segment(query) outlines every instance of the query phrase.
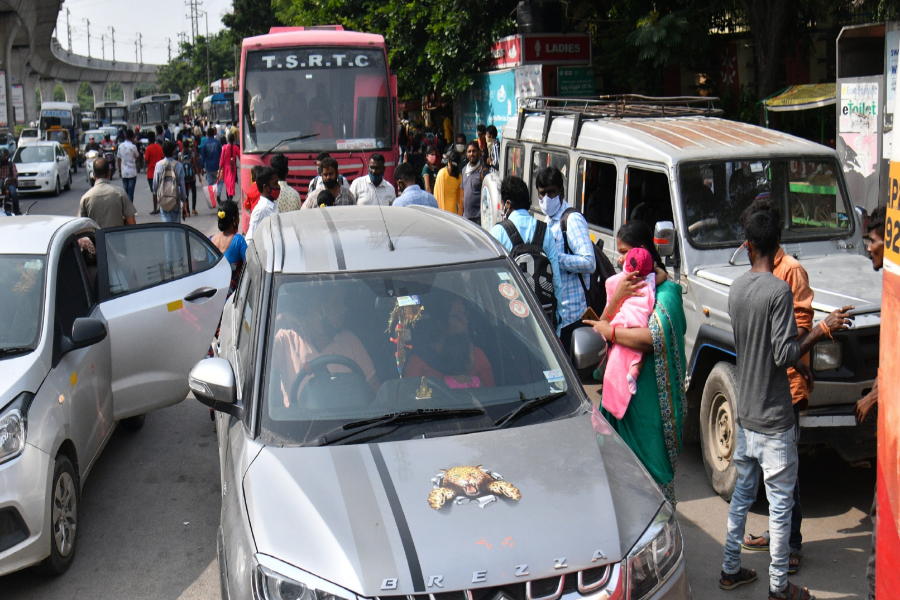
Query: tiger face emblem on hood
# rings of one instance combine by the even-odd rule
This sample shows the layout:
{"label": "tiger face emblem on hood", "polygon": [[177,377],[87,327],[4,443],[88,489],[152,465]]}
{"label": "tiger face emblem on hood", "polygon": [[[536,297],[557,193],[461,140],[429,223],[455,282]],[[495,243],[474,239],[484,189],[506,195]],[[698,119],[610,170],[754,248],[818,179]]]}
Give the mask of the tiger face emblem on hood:
{"label": "tiger face emblem on hood", "polygon": [[493,495],[508,497],[513,500],[521,500],[521,493],[517,488],[502,478],[498,473],[484,469],[479,466],[459,466],[448,469],[443,469],[432,481],[434,488],[428,496],[428,502],[431,507],[437,510],[444,506],[446,502],[456,498],[456,503],[464,503],[470,500],[479,500],[479,506],[483,507],[497,499]]}

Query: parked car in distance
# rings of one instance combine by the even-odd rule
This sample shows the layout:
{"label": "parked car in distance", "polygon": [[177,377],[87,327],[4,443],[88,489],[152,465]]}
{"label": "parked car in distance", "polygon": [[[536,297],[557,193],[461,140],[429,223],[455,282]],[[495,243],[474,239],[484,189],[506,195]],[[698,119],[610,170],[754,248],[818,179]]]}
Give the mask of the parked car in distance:
{"label": "parked car in distance", "polygon": [[75,554],[83,515],[80,504],[81,491],[94,463],[119,422],[136,430],[143,424],[144,413],[180,402],[187,394],[187,368],[206,352],[220,317],[232,274],[228,263],[203,234],[182,224],[153,224],[98,230],[95,222],[87,218],[24,216],[0,221],[0,294],[3,298],[4,319],[0,319],[0,563],[0,576],[37,564],[43,573],[59,575],[69,567]]}
{"label": "parked car in distance", "polygon": [[[491,235],[456,215],[424,207],[337,207],[276,215],[263,221],[249,245],[242,277],[223,314],[215,358],[199,361],[188,380],[195,397],[216,410],[223,508],[216,543],[224,598],[305,598],[405,600],[411,596],[447,599],[504,598],[510,600],[603,598],[690,599],[678,519],[650,476],[589,400],[521,271]],[[575,361],[599,362],[606,345],[591,328],[577,332]],[[475,542],[495,549],[494,553],[473,552]]]}
{"label": "parked car in distance", "polygon": [[15,137],[11,132],[0,132],[0,146],[6,146],[8,150],[12,153],[16,150],[17,146],[16,142]]}
{"label": "parked car in distance", "polygon": [[21,131],[18,142],[18,145],[21,146],[33,143],[39,141],[39,130],[36,128],[26,128]]}
{"label": "parked car in distance", "polygon": [[63,186],[67,191],[71,188],[72,176],[70,168],[70,159],[59,143],[51,141],[37,141],[32,144],[21,146],[14,155],[13,160],[18,172],[18,193],[43,192],[51,192],[58,197]]}

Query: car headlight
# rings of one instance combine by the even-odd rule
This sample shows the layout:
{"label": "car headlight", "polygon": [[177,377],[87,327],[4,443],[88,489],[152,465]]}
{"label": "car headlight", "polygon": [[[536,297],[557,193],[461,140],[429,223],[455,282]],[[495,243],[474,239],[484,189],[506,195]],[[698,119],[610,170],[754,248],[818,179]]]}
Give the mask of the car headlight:
{"label": "car headlight", "polygon": [[814,345],[812,366],[815,371],[825,371],[840,368],[842,361],[842,344],[837,341],[830,341],[826,342],[820,342]]}
{"label": "car headlight", "polygon": [[47,170],[40,171],[38,175],[40,177],[47,177],[51,176],[52,170],[50,169],[45,169]]}
{"label": "car headlight", "polygon": [[0,464],[16,458],[24,451],[27,431],[27,412],[34,395],[30,393],[22,393],[13,400],[0,414]]}
{"label": "car headlight", "polygon": [[356,600],[356,596],[350,592],[267,555],[257,554],[253,558],[254,565],[253,582],[253,595],[256,600]]}
{"label": "car headlight", "polygon": [[646,596],[657,588],[668,576],[678,562],[682,552],[682,536],[671,505],[665,503],[628,556],[628,563],[630,598],[636,600]]}

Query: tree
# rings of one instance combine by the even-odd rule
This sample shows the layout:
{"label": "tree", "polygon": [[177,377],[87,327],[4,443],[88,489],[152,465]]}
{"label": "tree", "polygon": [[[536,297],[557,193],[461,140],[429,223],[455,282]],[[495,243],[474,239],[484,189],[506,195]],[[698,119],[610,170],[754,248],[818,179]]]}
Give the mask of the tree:
{"label": "tree", "polygon": [[95,103],[94,93],[91,85],[87,82],[81,82],[77,91],[77,101],[83,111],[93,111]]}
{"label": "tree", "polygon": [[239,45],[244,38],[267,33],[271,27],[282,24],[268,0],[233,0],[233,11],[222,16],[222,23],[231,30],[231,43]]}
{"label": "tree", "polygon": [[[194,44],[183,42],[179,47],[179,53],[171,61],[157,68],[158,89],[163,92],[180,94],[184,98],[193,88],[207,86],[207,41],[205,36],[198,36]],[[234,75],[234,59],[231,35],[226,29],[209,36],[209,78],[213,80],[230,77]]]}

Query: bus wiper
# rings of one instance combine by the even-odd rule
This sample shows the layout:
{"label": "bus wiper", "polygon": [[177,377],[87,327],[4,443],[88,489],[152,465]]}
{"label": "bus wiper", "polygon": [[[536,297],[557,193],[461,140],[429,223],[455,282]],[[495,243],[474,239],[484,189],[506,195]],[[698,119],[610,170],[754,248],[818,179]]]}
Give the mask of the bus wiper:
{"label": "bus wiper", "polygon": [[373,428],[401,421],[444,419],[452,417],[481,415],[485,413],[484,409],[474,407],[463,409],[419,409],[392,413],[368,419],[350,422],[334,429],[308,442],[304,446],[320,446],[329,445]]}
{"label": "bus wiper", "polygon": [[494,422],[495,429],[502,429],[518,416],[524,412],[550,402],[567,394],[567,391],[562,391],[556,392],[543,396],[536,397],[531,399],[526,399],[523,392],[520,391],[520,398],[523,403],[505,415]]}
{"label": "bus wiper", "polygon": [[262,154],[261,158],[265,158],[268,154],[272,153],[275,149],[284,144],[289,142],[300,141],[310,138],[316,137],[321,134],[315,133],[303,135],[287,138],[278,142],[271,148]]}

